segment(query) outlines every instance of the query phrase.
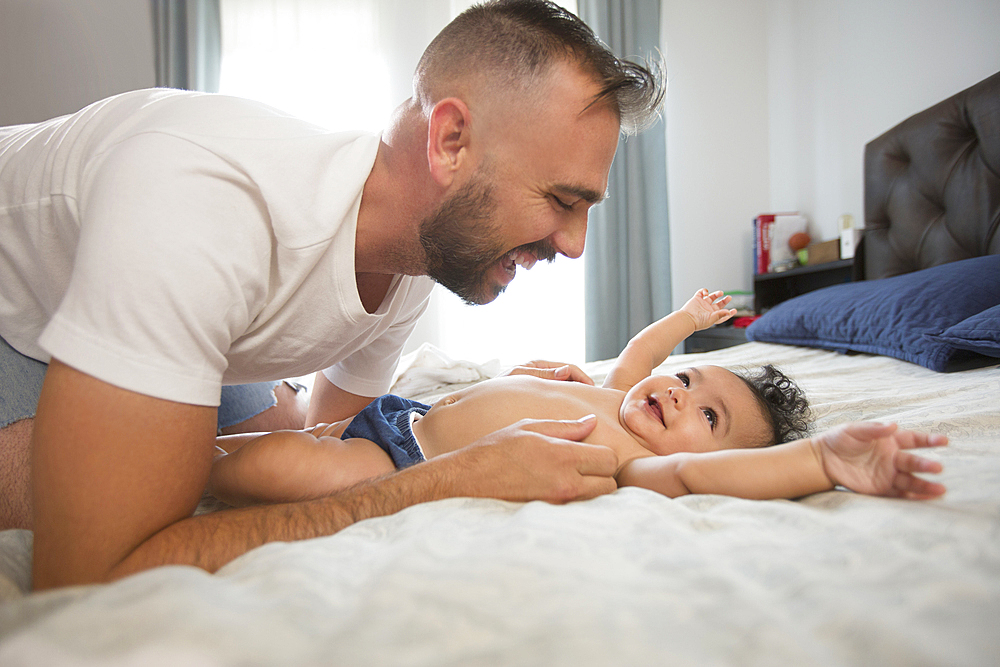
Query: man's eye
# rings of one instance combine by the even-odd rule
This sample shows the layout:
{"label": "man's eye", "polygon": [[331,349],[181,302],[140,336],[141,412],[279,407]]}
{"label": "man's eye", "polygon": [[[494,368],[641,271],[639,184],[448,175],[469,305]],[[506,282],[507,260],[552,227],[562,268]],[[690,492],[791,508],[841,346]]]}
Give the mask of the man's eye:
{"label": "man's eye", "polygon": [[676,377],[681,380],[681,381],[685,388],[690,386],[690,380],[688,374],[684,373],[676,373]]}
{"label": "man's eye", "polygon": [[714,431],[718,423],[718,419],[715,411],[709,408],[704,408],[703,411],[707,418],[710,424],[711,429]]}
{"label": "man's eye", "polygon": [[558,197],[552,194],[552,198],[559,206],[565,210],[572,210],[574,205],[566,203]]}

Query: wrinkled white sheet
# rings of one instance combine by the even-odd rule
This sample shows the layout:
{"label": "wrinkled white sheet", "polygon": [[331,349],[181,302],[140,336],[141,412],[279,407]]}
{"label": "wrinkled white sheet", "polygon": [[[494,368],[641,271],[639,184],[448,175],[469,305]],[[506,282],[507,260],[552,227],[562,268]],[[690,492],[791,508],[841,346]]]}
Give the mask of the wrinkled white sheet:
{"label": "wrinkled white sheet", "polygon": [[[773,360],[795,377],[811,396],[820,428],[855,419],[894,419],[906,427],[944,432],[953,440],[949,449],[930,453],[944,462],[948,496],[933,502],[908,502],[835,491],[796,501],[752,501],[704,495],[672,500],[644,490],[626,488],[595,500],[563,506],[459,498],[412,507],[396,515],[362,522],[331,537],[261,546],[212,575],[190,567],[165,567],[110,584],[29,595],[30,533],[0,532],[0,664],[225,665],[263,664],[410,665],[987,665],[1000,660],[1000,368],[945,375],[886,358],[753,343],[736,348],[669,359],[662,370],[703,363],[736,364]],[[588,367],[600,379],[610,366],[604,362]]]}

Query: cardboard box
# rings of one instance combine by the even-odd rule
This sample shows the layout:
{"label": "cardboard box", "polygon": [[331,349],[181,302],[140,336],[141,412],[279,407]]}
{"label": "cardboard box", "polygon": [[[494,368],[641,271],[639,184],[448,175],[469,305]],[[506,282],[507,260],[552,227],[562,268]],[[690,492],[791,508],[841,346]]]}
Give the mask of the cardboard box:
{"label": "cardboard box", "polygon": [[807,247],[808,255],[808,264],[809,266],[836,261],[840,259],[840,239],[830,240],[812,244]]}

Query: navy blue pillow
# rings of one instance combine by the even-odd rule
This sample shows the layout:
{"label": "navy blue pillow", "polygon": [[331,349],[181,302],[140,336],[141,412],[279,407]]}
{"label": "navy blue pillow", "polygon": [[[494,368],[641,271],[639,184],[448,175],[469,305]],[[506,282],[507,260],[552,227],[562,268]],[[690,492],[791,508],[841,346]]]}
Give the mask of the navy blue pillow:
{"label": "navy blue pillow", "polygon": [[1000,353],[997,339],[1000,299],[1000,255],[990,255],[946,264],[915,272],[885,279],[842,284],[814,291],[781,303],[751,325],[747,331],[747,339],[752,340],[885,355],[919,364],[932,370],[946,372],[994,364]]}
{"label": "navy blue pillow", "polygon": [[930,334],[925,335],[952,345],[957,348],[968,350],[992,357],[1000,357],[1000,304],[966,319],[949,328],[940,335]]}

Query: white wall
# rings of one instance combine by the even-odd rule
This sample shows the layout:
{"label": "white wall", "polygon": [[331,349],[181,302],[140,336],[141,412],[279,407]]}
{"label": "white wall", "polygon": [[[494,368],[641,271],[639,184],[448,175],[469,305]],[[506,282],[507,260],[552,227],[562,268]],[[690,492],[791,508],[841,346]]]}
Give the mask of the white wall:
{"label": "white wall", "polygon": [[848,212],[863,220],[863,145],[911,115],[950,96],[1000,70],[1000,3],[996,0],[786,0],[768,3],[770,36],[789,55],[781,63],[769,62],[771,157],[771,208],[799,208],[807,212],[824,239],[837,236],[837,216]]}
{"label": "white wall", "polygon": [[0,126],[36,122],[75,111],[92,102],[120,92],[154,86],[155,70],[150,2],[135,0],[0,0]]}
{"label": "white wall", "polygon": [[752,217],[768,208],[769,174],[765,0],[662,0],[663,42],[668,75],[666,110],[667,169],[673,305],[678,308],[699,288],[734,290],[750,288]]}
{"label": "white wall", "polygon": [[683,303],[697,287],[751,288],[749,220],[764,210],[800,210],[812,220],[812,234],[823,239],[835,237],[837,216],[851,212],[859,222],[863,215],[863,145],[903,119],[1000,70],[1000,2],[990,0],[663,0],[663,33],[670,80],[667,108],[668,186],[675,304]]}

